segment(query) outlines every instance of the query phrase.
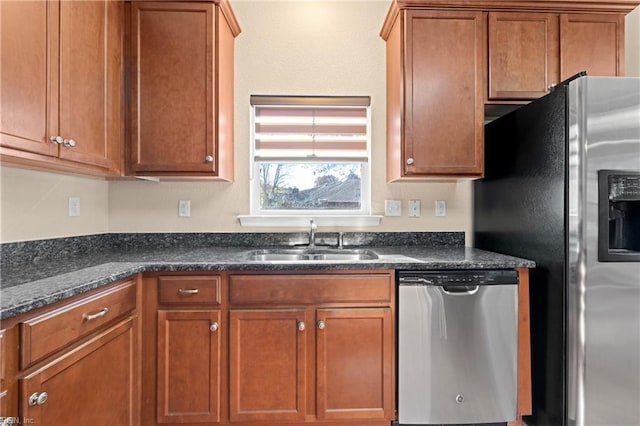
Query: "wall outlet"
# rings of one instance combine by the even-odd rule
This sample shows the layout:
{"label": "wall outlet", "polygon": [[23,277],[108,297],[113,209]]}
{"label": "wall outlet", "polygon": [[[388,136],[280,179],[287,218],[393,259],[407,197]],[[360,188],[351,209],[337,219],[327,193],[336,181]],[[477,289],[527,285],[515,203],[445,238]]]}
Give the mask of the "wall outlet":
{"label": "wall outlet", "polygon": [[80,215],[80,198],[78,197],[69,197],[68,202],[68,216],[71,217],[79,217]]}
{"label": "wall outlet", "polygon": [[385,216],[401,216],[402,214],[401,200],[385,200]]}
{"label": "wall outlet", "polygon": [[179,217],[190,217],[190,200],[179,200],[179,212],[178,210]]}
{"label": "wall outlet", "polygon": [[421,206],[420,200],[409,200],[409,217],[420,217],[420,204]]}
{"label": "wall outlet", "polygon": [[445,217],[446,215],[446,201],[444,200],[436,200],[435,203],[435,216],[438,217]]}

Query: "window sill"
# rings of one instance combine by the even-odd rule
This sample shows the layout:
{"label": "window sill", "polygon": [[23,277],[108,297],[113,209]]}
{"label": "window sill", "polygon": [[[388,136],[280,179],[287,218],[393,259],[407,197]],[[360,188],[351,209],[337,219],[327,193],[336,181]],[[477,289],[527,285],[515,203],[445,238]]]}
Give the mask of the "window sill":
{"label": "window sill", "polygon": [[244,215],[239,215],[238,218],[242,227],[308,227],[312,218],[318,226],[329,227],[363,227],[378,226],[383,216],[377,215],[326,215],[293,216]]}

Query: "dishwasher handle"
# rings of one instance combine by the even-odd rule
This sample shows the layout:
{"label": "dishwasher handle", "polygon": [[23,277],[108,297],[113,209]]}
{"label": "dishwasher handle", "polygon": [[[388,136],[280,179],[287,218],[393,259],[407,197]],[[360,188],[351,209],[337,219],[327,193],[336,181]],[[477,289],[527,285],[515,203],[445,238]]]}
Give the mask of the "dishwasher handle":
{"label": "dishwasher handle", "polygon": [[479,290],[480,286],[478,285],[458,285],[452,286],[444,285],[441,286],[442,292],[448,295],[453,296],[467,296],[476,294]]}
{"label": "dishwasher handle", "polygon": [[430,285],[434,285],[436,281],[422,277],[416,276],[401,276],[399,279],[400,284],[406,284],[410,285],[413,284]]}

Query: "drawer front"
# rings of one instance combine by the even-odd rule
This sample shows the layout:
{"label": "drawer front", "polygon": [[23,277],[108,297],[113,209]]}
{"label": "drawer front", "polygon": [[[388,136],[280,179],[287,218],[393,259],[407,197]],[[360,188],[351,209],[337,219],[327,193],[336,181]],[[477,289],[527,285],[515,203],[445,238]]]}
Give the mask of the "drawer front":
{"label": "drawer front", "polygon": [[117,318],[135,310],[136,304],[136,280],[128,280],[107,290],[79,300],[49,312],[39,315],[20,324],[21,330],[21,341],[23,349],[21,353],[21,369],[25,368],[86,335]]}
{"label": "drawer front", "polygon": [[219,305],[221,302],[220,290],[221,286],[221,276],[163,276],[158,279],[158,300],[160,304],[167,305]]}
{"label": "drawer front", "polygon": [[377,306],[388,305],[392,301],[393,281],[391,274],[369,274],[335,275],[311,274],[309,275],[232,275],[230,279],[229,299],[231,304],[240,305],[263,305],[267,304],[278,305],[301,304],[341,303],[367,304]]}

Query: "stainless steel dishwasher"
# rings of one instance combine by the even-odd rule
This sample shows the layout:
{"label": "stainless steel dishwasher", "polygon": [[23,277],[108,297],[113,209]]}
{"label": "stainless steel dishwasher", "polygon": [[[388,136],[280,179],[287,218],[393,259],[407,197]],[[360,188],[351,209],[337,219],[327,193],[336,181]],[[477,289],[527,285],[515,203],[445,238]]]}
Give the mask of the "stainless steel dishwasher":
{"label": "stainless steel dishwasher", "polygon": [[457,270],[453,271],[399,271],[398,344],[398,424],[459,424],[507,422],[516,419],[517,374],[517,290],[518,276],[516,270]]}

